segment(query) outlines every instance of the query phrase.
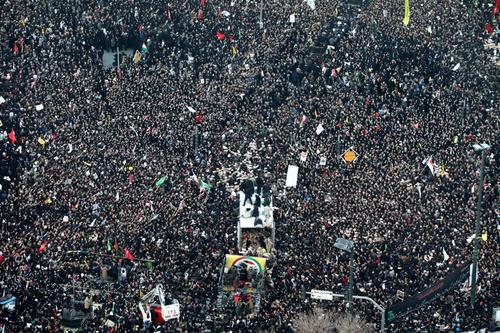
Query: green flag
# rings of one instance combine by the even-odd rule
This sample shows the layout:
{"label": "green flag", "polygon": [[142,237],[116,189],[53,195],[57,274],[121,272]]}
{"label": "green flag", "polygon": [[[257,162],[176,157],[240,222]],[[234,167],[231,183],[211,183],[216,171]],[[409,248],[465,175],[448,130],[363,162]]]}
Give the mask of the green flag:
{"label": "green flag", "polygon": [[107,251],[110,252],[111,250],[111,246],[112,248],[111,243],[110,239],[109,238],[107,241]]}
{"label": "green flag", "polygon": [[148,49],[145,43],[143,43],[141,50],[142,53],[145,54],[143,53],[148,53]]}
{"label": "green flag", "polygon": [[166,180],[166,178],[168,177],[164,176],[162,177],[158,180],[156,181],[155,185],[158,187],[163,185]]}
{"label": "green flag", "polygon": [[151,261],[146,261],[145,266],[146,264],[146,268],[150,271],[154,270],[153,269],[153,265]]}
{"label": "green flag", "polygon": [[203,182],[200,178],[199,185],[200,190],[210,190],[213,186],[213,185]]}

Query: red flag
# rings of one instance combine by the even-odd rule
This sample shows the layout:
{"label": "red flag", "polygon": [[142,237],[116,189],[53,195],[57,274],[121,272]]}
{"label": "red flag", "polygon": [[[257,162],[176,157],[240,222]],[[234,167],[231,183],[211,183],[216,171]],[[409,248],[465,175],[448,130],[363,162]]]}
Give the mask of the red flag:
{"label": "red flag", "polygon": [[220,32],[218,32],[217,31],[216,36],[219,40],[224,40],[225,38],[225,37],[224,33]]}
{"label": "red flag", "polygon": [[134,175],[132,174],[131,173],[128,177],[129,183],[132,184],[134,180]]}
{"label": "red flag", "polygon": [[9,134],[9,138],[12,144],[15,144],[16,140],[17,141],[15,133],[16,132],[12,129],[10,133]]}
{"label": "red flag", "polygon": [[116,239],[115,238],[115,242],[113,248],[114,246],[115,251],[119,250],[118,249],[118,243]]}
{"label": "red flag", "polygon": [[5,256],[3,255],[4,254],[0,252],[0,263],[4,262],[5,258]]}
{"label": "red flag", "polygon": [[486,27],[486,31],[491,34],[493,32],[493,28],[491,23],[487,23]]}
{"label": "red flag", "polygon": [[125,251],[125,258],[130,260],[134,260],[134,257],[132,253],[126,248]]}
{"label": "red flag", "polygon": [[496,4],[495,9],[496,7],[497,11],[500,11],[500,0],[496,0]]}
{"label": "red flag", "polygon": [[17,42],[13,44],[12,48],[12,52],[17,55],[18,53],[19,55],[19,48],[17,44]]}
{"label": "red flag", "polygon": [[231,35],[229,37],[230,42],[233,43],[234,43],[234,37],[235,36]]}
{"label": "red flag", "polygon": [[195,122],[198,124],[200,124],[203,116],[201,113],[199,116],[198,114],[195,118]]}
{"label": "red flag", "polygon": [[46,241],[42,243],[38,250],[38,253],[42,253],[46,248],[48,244],[48,241]]}
{"label": "red flag", "polygon": [[199,9],[197,16],[198,21],[202,21],[203,19],[203,13],[201,9]]}
{"label": "red flag", "polygon": [[205,3],[206,5],[205,1],[206,2],[205,0],[201,0],[201,6],[204,7],[205,7]]}

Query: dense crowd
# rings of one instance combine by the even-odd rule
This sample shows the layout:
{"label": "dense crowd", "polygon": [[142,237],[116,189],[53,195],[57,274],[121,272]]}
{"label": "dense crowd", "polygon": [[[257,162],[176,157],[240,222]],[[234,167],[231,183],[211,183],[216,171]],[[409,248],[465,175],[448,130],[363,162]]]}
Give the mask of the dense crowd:
{"label": "dense crowd", "polygon": [[[496,50],[482,47],[487,39],[498,43],[498,11],[493,1],[411,1],[411,23],[403,26],[403,1],[375,0],[354,8],[342,2],[317,0],[314,11],[302,0],[263,2],[251,0],[60,1],[6,0],[1,15],[0,186],[0,282],[2,291],[17,296],[15,311],[1,310],[0,321],[6,332],[59,332],[62,309],[68,307],[73,291],[82,302],[91,291],[84,284],[99,277],[102,265],[114,265],[126,251],[138,259],[153,259],[152,267],[139,260],[120,260],[127,277],[99,289],[92,300],[103,305],[84,325],[84,332],[105,332],[108,313],[121,316],[119,332],[141,331],[144,327],[137,305],[140,296],[159,283],[181,304],[181,317],[158,329],[164,332],[244,332],[261,330],[292,331],[292,318],[316,305],[305,292],[315,288],[343,293],[348,283],[349,257],[332,246],[337,236],[355,241],[354,294],[370,296],[385,307],[398,302],[398,291],[409,297],[428,287],[471,258],[480,161],[471,144],[485,142],[492,146],[485,159],[481,243],[478,302],[471,307],[468,286],[462,283],[444,296],[391,323],[388,332],[441,332],[492,328],[492,309],[499,306],[498,167],[500,69],[492,59]],[[261,177],[272,188],[276,210],[276,243],[268,273],[273,283],[264,296],[259,314],[248,318],[216,310],[219,275],[226,253],[236,253],[235,191],[247,177]],[[120,48],[138,50],[136,57],[120,56],[118,68],[103,67],[103,52]],[[371,323],[378,323],[378,313],[368,305],[356,303],[357,313]],[[298,187],[285,187],[287,165],[299,165]],[[351,146],[360,156],[351,166],[343,162],[339,155]],[[192,175],[214,186],[202,195]],[[319,305],[342,312],[346,305],[324,301]],[[433,173],[421,162],[431,155],[435,168]],[[316,135],[318,124],[326,129]]]}

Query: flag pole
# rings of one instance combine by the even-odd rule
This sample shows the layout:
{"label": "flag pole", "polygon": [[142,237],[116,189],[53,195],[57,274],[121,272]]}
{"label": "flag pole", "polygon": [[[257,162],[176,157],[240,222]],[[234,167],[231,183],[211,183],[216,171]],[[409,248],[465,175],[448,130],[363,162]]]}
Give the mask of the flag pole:
{"label": "flag pole", "polygon": [[[120,259],[128,259],[128,258],[121,256],[117,256],[104,254],[82,250],[70,250],[65,253],[71,253],[88,254],[96,256],[105,257],[110,257]],[[136,261],[153,262],[155,262],[155,260],[151,259],[145,259],[135,258],[132,260]]]}

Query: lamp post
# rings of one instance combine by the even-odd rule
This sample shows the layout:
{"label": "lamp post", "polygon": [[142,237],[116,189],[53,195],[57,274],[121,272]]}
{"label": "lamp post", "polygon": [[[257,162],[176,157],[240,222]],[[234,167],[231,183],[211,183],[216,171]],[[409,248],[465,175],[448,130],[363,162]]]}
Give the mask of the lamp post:
{"label": "lamp post", "polygon": [[259,26],[261,30],[263,27],[263,0],[260,1],[260,5],[259,22]]}
{"label": "lamp post", "polygon": [[471,283],[471,305],[474,305],[476,301],[477,289],[477,283],[476,279],[478,258],[479,258],[480,244],[481,236],[480,238],[481,228],[481,224],[480,220],[481,216],[482,198],[483,187],[484,177],[484,164],[486,153],[491,147],[485,143],[480,144],[473,144],[474,151],[481,152],[481,163],[479,179],[478,197],[477,199],[476,212],[475,235],[474,241],[472,270]]}
{"label": "lamp post", "polygon": [[347,292],[346,297],[348,304],[348,308],[349,312],[353,313],[353,305],[352,301],[353,297],[353,291],[354,269],[354,242],[352,241],[341,238],[337,238],[335,242],[334,247],[344,251],[349,252],[350,256],[349,265],[349,280]]}

